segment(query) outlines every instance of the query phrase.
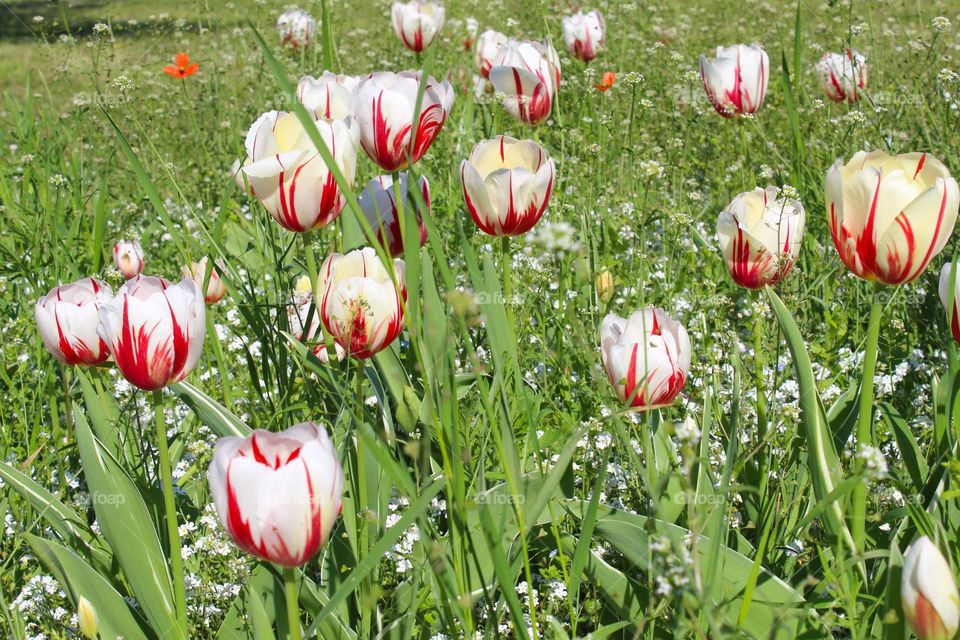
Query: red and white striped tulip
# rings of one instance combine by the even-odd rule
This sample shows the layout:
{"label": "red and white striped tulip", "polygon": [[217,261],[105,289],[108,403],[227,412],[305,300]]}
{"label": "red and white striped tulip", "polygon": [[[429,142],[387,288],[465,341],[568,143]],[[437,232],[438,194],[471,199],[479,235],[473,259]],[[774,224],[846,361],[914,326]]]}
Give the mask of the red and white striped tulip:
{"label": "red and white striped tulip", "polygon": [[940,253],[953,231],[960,206],[960,193],[957,182],[939,160],[926,153],[910,153],[892,156],[878,150],[869,153],[860,151],[844,165],[840,159],[828,172],[825,181],[826,208],[834,244],[844,265],[855,275],[864,279],[894,285],[908,283],[920,275],[934,257]]}
{"label": "red and white striped tulip", "polygon": [[[303,233],[328,225],[339,216],[346,201],[333,175],[322,158],[307,131],[294,113],[272,111],[262,115],[251,127],[246,137],[246,147],[249,160],[242,170],[247,175],[252,191],[278,223],[288,230]],[[359,127],[351,117],[333,121],[317,120],[314,124],[351,188],[355,177],[359,135]]]}
{"label": "red and white striped tulip", "polygon": [[[409,179],[406,173],[399,173],[399,185],[395,186],[391,175],[385,175],[372,179],[366,186],[359,196],[359,204],[372,230],[377,231],[380,243],[391,256],[403,256],[404,246],[401,231],[401,223],[396,198],[398,190],[404,209],[404,215],[417,215],[419,246],[423,246],[427,238],[427,232],[418,201],[408,190]],[[418,184],[423,202],[429,212],[430,204],[430,192],[427,177],[421,177]]]}
{"label": "red and white striped tulip", "polygon": [[829,99],[835,102],[845,102],[852,104],[860,99],[862,90],[866,88],[868,76],[868,67],[864,56],[848,48],[843,54],[833,53],[826,53],[818,65],[822,86]]}
{"label": "red and white striped tulip", "polygon": [[401,73],[381,72],[374,73],[362,80],[354,90],[353,110],[360,129],[360,143],[370,158],[385,171],[390,172],[404,169],[421,159],[441,130],[452,107],[454,99],[453,87],[447,80],[439,84],[432,76],[427,79],[421,105],[415,140],[413,136],[414,115],[421,76],[420,72],[406,71]]}
{"label": "red and white striped tulip", "polygon": [[496,138],[479,143],[473,150],[469,158],[461,163],[461,178],[465,202],[473,220],[482,231],[492,236],[514,236],[526,233],[540,220],[547,208],[555,181],[555,166],[545,149],[532,140],[519,140],[501,134]]}
{"label": "red and white striped tulip", "polygon": [[[314,308],[311,316],[310,309],[313,299],[309,277],[304,275],[297,283],[292,305],[288,309],[288,321],[291,332],[294,338],[305,344],[310,345],[312,352],[322,363],[327,364],[329,359],[324,336],[321,330],[320,308]],[[344,349],[334,341],[337,360],[342,361],[345,355]],[[306,327],[309,315],[309,326]]]}
{"label": "red and white striped tulip", "polygon": [[326,70],[319,78],[305,76],[300,79],[297,89],[297,97],[307,110],[312,112],[315,119],[321,119],[329,121],[341,119],[352,114],[350,101],[353,89],[361,81],[359,77],[333,73]]}
{"label": "red and white striped tulip", "polygon": [[[214,304],[220,301],[226,295],[226,286],[219,274],[219,270],[223,270],[223,263],[219,260],[215,260],[216,267],[211,270],[210,275],[204,297],[206,304]],[[182,271],[183,278],[192,278],[196,283],[198,287],[202,288],[207,269],[208,259],[205,257],[198,262],[192,263],[190,268],[184,267]]]}
{"label": "red and white striped tulip", "polygon": [[136,241],[118,241],[113,248],[113,256],[115,265],[119,271],[123,274],[124,278],[128,280],[138,275],[143,271],[144,265],[144,254],[141,245]]}
{"label": "red and white striped tulip", "polygon": [[308,12],[298,8],[293,8],[281,14],[277,21],[277,29],[282,44],[291,46],[295,49],[305,48],[311,43],[316,27],[316,20]]}
{"label": "red and white striped tulip", "polygon": [[340,513],[344,478],[336,450],[323,427],[311,422],[305,422],[278,433],[258,429],[245,438],[225,437],[218,440],[207,477],[219,520],[238,547],[249,554],[283,567],[299,567],[310,561],[328,541]]}
{"label": "red and white striped tulip", "polygon": [[594,59],[599,51],[605,46],[605,24],[602,16],[598,10],[593,10],[585,14],[581,11],[574,15],[562,18],[563,35],[565,43],[571,55],[576,58],[588,63]]}
{"label": "red and white striped tulip", "polygon": [[950,276],[953,264],[952,262],[948,262],[942,268],[939,280],[938,294],[947,315],[947,319],[950,324],[952,336],[960,344],[960,269],[958,269],[954,285],[953,299],[951,305]]}
{"label": "red and white striped tulip", "polygon": [[691,346],[687,332],[681,324],[672,319],[661,309],[648,308],[635,311],[627,320],[611,313],[603,321],[600,328],[602,358],[608,377],[619,399],[634,409],[645,411],[670,405],[680,392],[689,373],[691,361]]}
{"label": "red and white striped tulip", "polygon": [[408,2],[394,2],[392,8],[392,22],[394,30],[405,46],[412,51],[419,53],[429,47],[443,26],[445,18],[445,11],[442,3],[430,0],[412,0]]}
{"label": "red and white striped tulip", "polygon": [[923,536],[910,545],[904,555],[904,563],[901,581],[901,600],[905,618],[919,640],[950,640],[954,638],[960,625],[960,598],[954,574],[947,561],[933,542],[928,537]]}
{"label": "red and white striped tulip", "polygon": [[717,112],[724,117],[755,113],[762,105],[767,90],[769,77],[769,59],[764,49],[758,45],[749,45],[738,44],[728,47],[717,47],[716,58],[710,59],[703,55],[700,56],[700,73],[708,97]]}
{"label": "red and white striped tulip", "polygon": [[389,346],[401,332],[404,322],[404,305],[406,298],[404,262],[398,258],[393,261],[395,282],[373,248],[367,247],[344,254],[333,254],[326,259],[321,268],[319,290],[323,292],[320,310],[320,317],[327,331],[348,355],[357,358],[368,358]]}
{"label": "red and white striped tulip", "polygon": [[511,40],[500,47],[493,61],[489,74],[489,78],[495,90],[504,96],[504,107],[511,116],[527,124],[538,124],[550,115],[553,99],[559,89],[561,78],[559,58],[552,45],[530,41],[519,41]]}
{"label": "red and white striped tulip", "polygon": [[114,298],[100,305],[98,334],[104,340],[121,374],[133,385],[144,390],[155,390],[184,379],[196,366],[200,360],[205,332],[205,307],[200,288],[192,278],[185,278],[175,285],[160,277],[137,276],[124,284]]}
{"label": "red and white striped tulip", "polygon": [[799,254],[805,226],[805,209],[798,199],[783,198],[778,187],[769,187],[765,189],[759,188],[739,194],[719,216],[717,226],[722,255],[732,279],[740,286],[751,289],[756,289],[779,282],[792,268]]}
{"label": "red and white striped tulip", "polygon": [[108,285],[93,278],[84,278],[73,283],[56,287],[35,304],[35,317],[41,337],[46,347],[59,362],[69,365],[96,365],[105,362],[110,354],[107,346],[97,333],[99,323],[99,308],[114,296]]}
{"label": "red and white striped tulip", "polygon": [[499,50],[508,40],[507,36],[502,33],[492,29],[488,29],[479,35],[476,46],[475,57],[476,64],[483,78],[488,79],[491,68],[495,57]]}

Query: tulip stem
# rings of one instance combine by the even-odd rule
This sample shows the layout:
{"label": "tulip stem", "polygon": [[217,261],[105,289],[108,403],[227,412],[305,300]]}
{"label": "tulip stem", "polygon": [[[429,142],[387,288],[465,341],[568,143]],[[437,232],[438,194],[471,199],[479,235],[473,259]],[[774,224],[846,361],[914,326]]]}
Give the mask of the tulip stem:
{"label": "tulip stem", "polygon": [[509,326],[513,329],[513,313],[512,306],[513,288],[512,257],[510,251],[510,236],[505,235],[500,237],[501,249],[501,266],[504,276],[503,295]]}
{"label": "tulip stem", "polygon": [[289,632],[289,638],[292,640],[302,640],[302,634],[299,614],[298,597],[298,587],[296,579],[296,569],[285,567],[282,572],[284,584],[285,598]]}
{"label": "tulip stem", "polygon": [[311,232],[300,234],[303,244],[304,256],[310,281],[310,288],[315,307],[318,299],[317,293],[318,281],[318,270],[311,240]]}
{"label": "tulip stem", "polygon": [[172,469],[167,440],[166,423],[163,412],[162,390],[154,390],[152,399],[154,410],[156,443],[158,450],[158,466],[161,476],[165,516],[177,620],[184,638],[188,632],[184,569],[174,496]]}
{"label": "tulip stem", "polygon": [[[881,292],[883,286],[878,282],[873,289],[865,349],[863,371],[860,391],[857,428],[857,450],[855,454],[855,467],[857,472],[862,474],[865,466],[863,457],[859,454],[867,447],[871,447],[873,442],[872,433],[874,389],[874,380],[877,357],[880,322],[883,308]],[[864,550],[867,491],[866,477],[854,487],[853,503],[852,534],[856,547],[855,551],[862,554]]]}
{"label": "tulip stem", "polygon": [[[365,449],[360,431],[364,420],[363,413],[364,366],[362,361],[358,361],[358,365],[355,384],[356,421],[355,430],[356,475],[357,494],[354,501],[357,520],[358,549],[357,554],[358,562],[363,560],[367,555],[369,535],[369,530],[366,512],[368,501]],[[370,589],[369,578],[365,578],[360,593],[360,609],[362,613],[362,637],[367,637],[370,626],[369,616],[371,609],[367,604],[367,600]]]}
{"label": "tulip stem", "polygon": [[753,311],[754,315],[753,337],[754,359],[754,370],[756,393],[756,404],[759,447],[759,501],[762,508],[766,496],[767,482],[768,454],[766,446],[766,440],[768,423],[766,393],[763,368],[764,364],[763,337],[764,319],[761,314],[762,306],[758,295],[754,295]]}

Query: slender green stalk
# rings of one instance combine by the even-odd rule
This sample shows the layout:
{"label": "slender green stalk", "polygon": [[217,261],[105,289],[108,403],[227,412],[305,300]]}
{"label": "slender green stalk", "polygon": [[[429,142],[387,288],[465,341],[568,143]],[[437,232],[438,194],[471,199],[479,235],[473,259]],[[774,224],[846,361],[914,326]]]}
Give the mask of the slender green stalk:
{"label": "slender green stalk", "polygon": [[298,597],[298,586],[296,580],[296,569],[292,568],[283,568],[283,575],[286,609],[289,631],[289,638],[292,640],[302,640],[302,634],[299,614]]}
{"label": "slender green stalk", "polygon": [[[883,307],[880,294],[883,285],[877,283],[874,287],[871,303],[858,410],[857,435],[857,454],[865,447],[873,446],[872,427],[873,415],[874,381],[877,357],[880,322]],[[858,553],[864,552],[867,488],[865,479],[854,488],[853,503],[852,534]],[[855,456],[857,472],[863,472],[864,463],[859,455]]]}
{"label": "slender green stalk", "polygon": [[65,431],[64,438],[67,443],[73,441],[73,415],[71,391],[71,372],[70,367],[60,364],[61,377],[64,394],[65,410]]}
{"label": "slender green stalk", "polygon": [[312,244],[311,232],[300,234],[303,245],[304,257],[306,264],[311,286],[311,291],[313,295],[313,299],[316,304],[319,299],[317,288],[318,286],[318,270]]}
{"label": "slender green stalk", "polygon": [[188,636],[185,579],[173,487],[172,468],[167,441],[166,424],[163,413],[162,390],[154,390],[152,399],[154,407],[156,444],[158,449],[158,466],[161,476],[164,506],[177,620],[184,637]]}
{"label": "slender green stalk", "polygon": [[214,356],[216,360],[224,405],[229,410],[232,406],[231,376],[227,370],[226,360],[224,356],[221,341],[217,332],[211,307],[206,308],[207,335],[212,335]]}
{"label": "slender green stalk", "polygon": [[764,327],[764,320],[760,311],[760,304],[759,291],[754,294],[754,315],[753,336],[754,358],[754,370],[756,393],[756,402],[759,455],[759,504],[763,506],[767,485],[767,471],[769,463],[769,454],[766,442],[768,423],[767,409],[766,388],[763,371],[764,363],[763,333]]}
{"label": "slender green stalk", "polygon": [[510,236],[501,236],[500,240],[501,258],[501,268],[503,272],[503,289],[504,303],[506,308],[508,321],[511,328],[515,326],[513,320],[513,309],[512,307],[513,289],[512,257],[510,251]]}
{"label": "slender green stalk", "polygon": [[[369,530],[366,513],[368,498],[367,479],[366,475],[365,446],[359,432],[360,427],[363,423],[363,389],[364,369],[362,361],[358,361],[359,365],[356,372],[355,393],[355,430],[356,478],[357,492],[355,502],[355,507],[357,522],[358,550],[358,563],[362,562],[366,556],[369,545]],[[360,590],[360,605],[362,620],[361,637],[368,637],[370,628],[370,618],[371,608],[366,601],[370,592],[370,581],[369,576],[363,579],[363,584]]]}

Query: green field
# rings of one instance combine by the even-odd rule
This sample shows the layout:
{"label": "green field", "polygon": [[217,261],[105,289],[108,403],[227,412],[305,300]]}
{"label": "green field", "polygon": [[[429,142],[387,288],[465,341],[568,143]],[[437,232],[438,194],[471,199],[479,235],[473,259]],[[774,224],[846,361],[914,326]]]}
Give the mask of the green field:
{"label": "green field", "polygon": [[[860,151],[925,152],[960,176],[960,4],[954,0],[672,0],[665,2],[596,0],[606,22],[606,45],[589,65],[573,58],[564,45],[561,16],[593,8],[570,0],[447,0],[444,29],[422,55],[406,50],[391,26],[391,1],[319,0],[301,6],[330,23],[303,49],[282,46],[275,25],[286,4],[272,0],[181,2],[0,2],[0,284],[3,366],[0,370],[0,636],[14,640],[82,638],[76,609],[82,596],[96,608],[101,639],[297,638],[283,586],[292,587],[304,638],[478,638],[910,638],[901,579],[907,546],[927,535],[947,559],[946,578],[926,566],[919,577],[941,618],[949,608],[959,566],[960,358],[937,290],[940,270],[960,255],[951,237],[912,283],[877,286],[848,272],[831,238],[826,173]],[[327,255],[372,244],[350,203],[331,225],[301,235],[280,227],[256,196],[235,185],[230,166],[246,157],[245,133],[264,111],[293,109],[295,98],[280,83],[329,70],[355,76],[419,68],[454,87],[455,102],[438,137],[409,173],[430,180],[427,243],[417,251],[407,221],[405,330],[373,358],[322,362],[298,341],[291,319],[298,279],[313,275]],[[153,395],[126,381],[117,364],[77,368],[57,363],[41,339],[33,307],[52,288],[93,275],[116,291],[125,283],[110,251],[123,238],[141,242],[148,274],[178,282],[184,265],[208,256],[228,288],[224,300],[207,306],[202,356],[189,377]],[[345,473],[342,510],[327,545],[298,571],[284,572],[239,550],[218,519],[207,476],[218,437],[261,429],[278,432],[307,420],[326,427]],[[499,239],[479,231],[465,203],[460,166],[477,143],[502,134],[538,142],[557,165],[552,195],[544,217],[524,235]],[[600,349],[603,317],[660,307],[689,333],[691,365],[677,397],[651,412],[628,411],[606,375]],[[717,218],[738,194],[759,187],[790,187],[807,213],[797,264],[778,283],[754,291],[738,287],[727,271],[717,235]],[[494,92],[475,96],[468,18],[515,38],[554,42],[563,76],[548,119],[534,126],[513,120]],[[698,58],[733,43],[760,43],[769,55],[769,85],[763,105],[752,117],[721,118],[705,96]],[[822,55],[850,47],[869,63],[869,82],[855,105],[827,100],[816,66]],[[178,536],[168,530],[163,458],[154,433],[157,418],[168,436]],[[350,199],[383,171],[360,149]],[[182,50],[200,68],[179,80],[161,71]],[[178,609],[174,537],[182,540],[186,609]],[[611,89],[596,90],[605,71],[617,74]]]}

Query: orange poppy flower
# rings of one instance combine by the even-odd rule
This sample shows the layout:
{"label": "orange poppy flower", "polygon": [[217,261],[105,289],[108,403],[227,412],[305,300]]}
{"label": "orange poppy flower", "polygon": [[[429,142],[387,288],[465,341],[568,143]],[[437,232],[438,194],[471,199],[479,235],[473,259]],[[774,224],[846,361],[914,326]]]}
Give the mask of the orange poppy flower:
{"label": "orange poppy flower", "polygon": [[602,79],[600,83],[593,86],[599,91],[604,92],[611,88],[614,84],[616,79],[616,73],[607,71],[603,74]]}
{"label": "orange poppy flower", "polygon": [[162,71],[174,78],[184,78],[193,75],[198,71],[199,67],[198,63],[190,63],[190,59],[188,54],[181,52],[174,57],[174,64],[165,66]]}

